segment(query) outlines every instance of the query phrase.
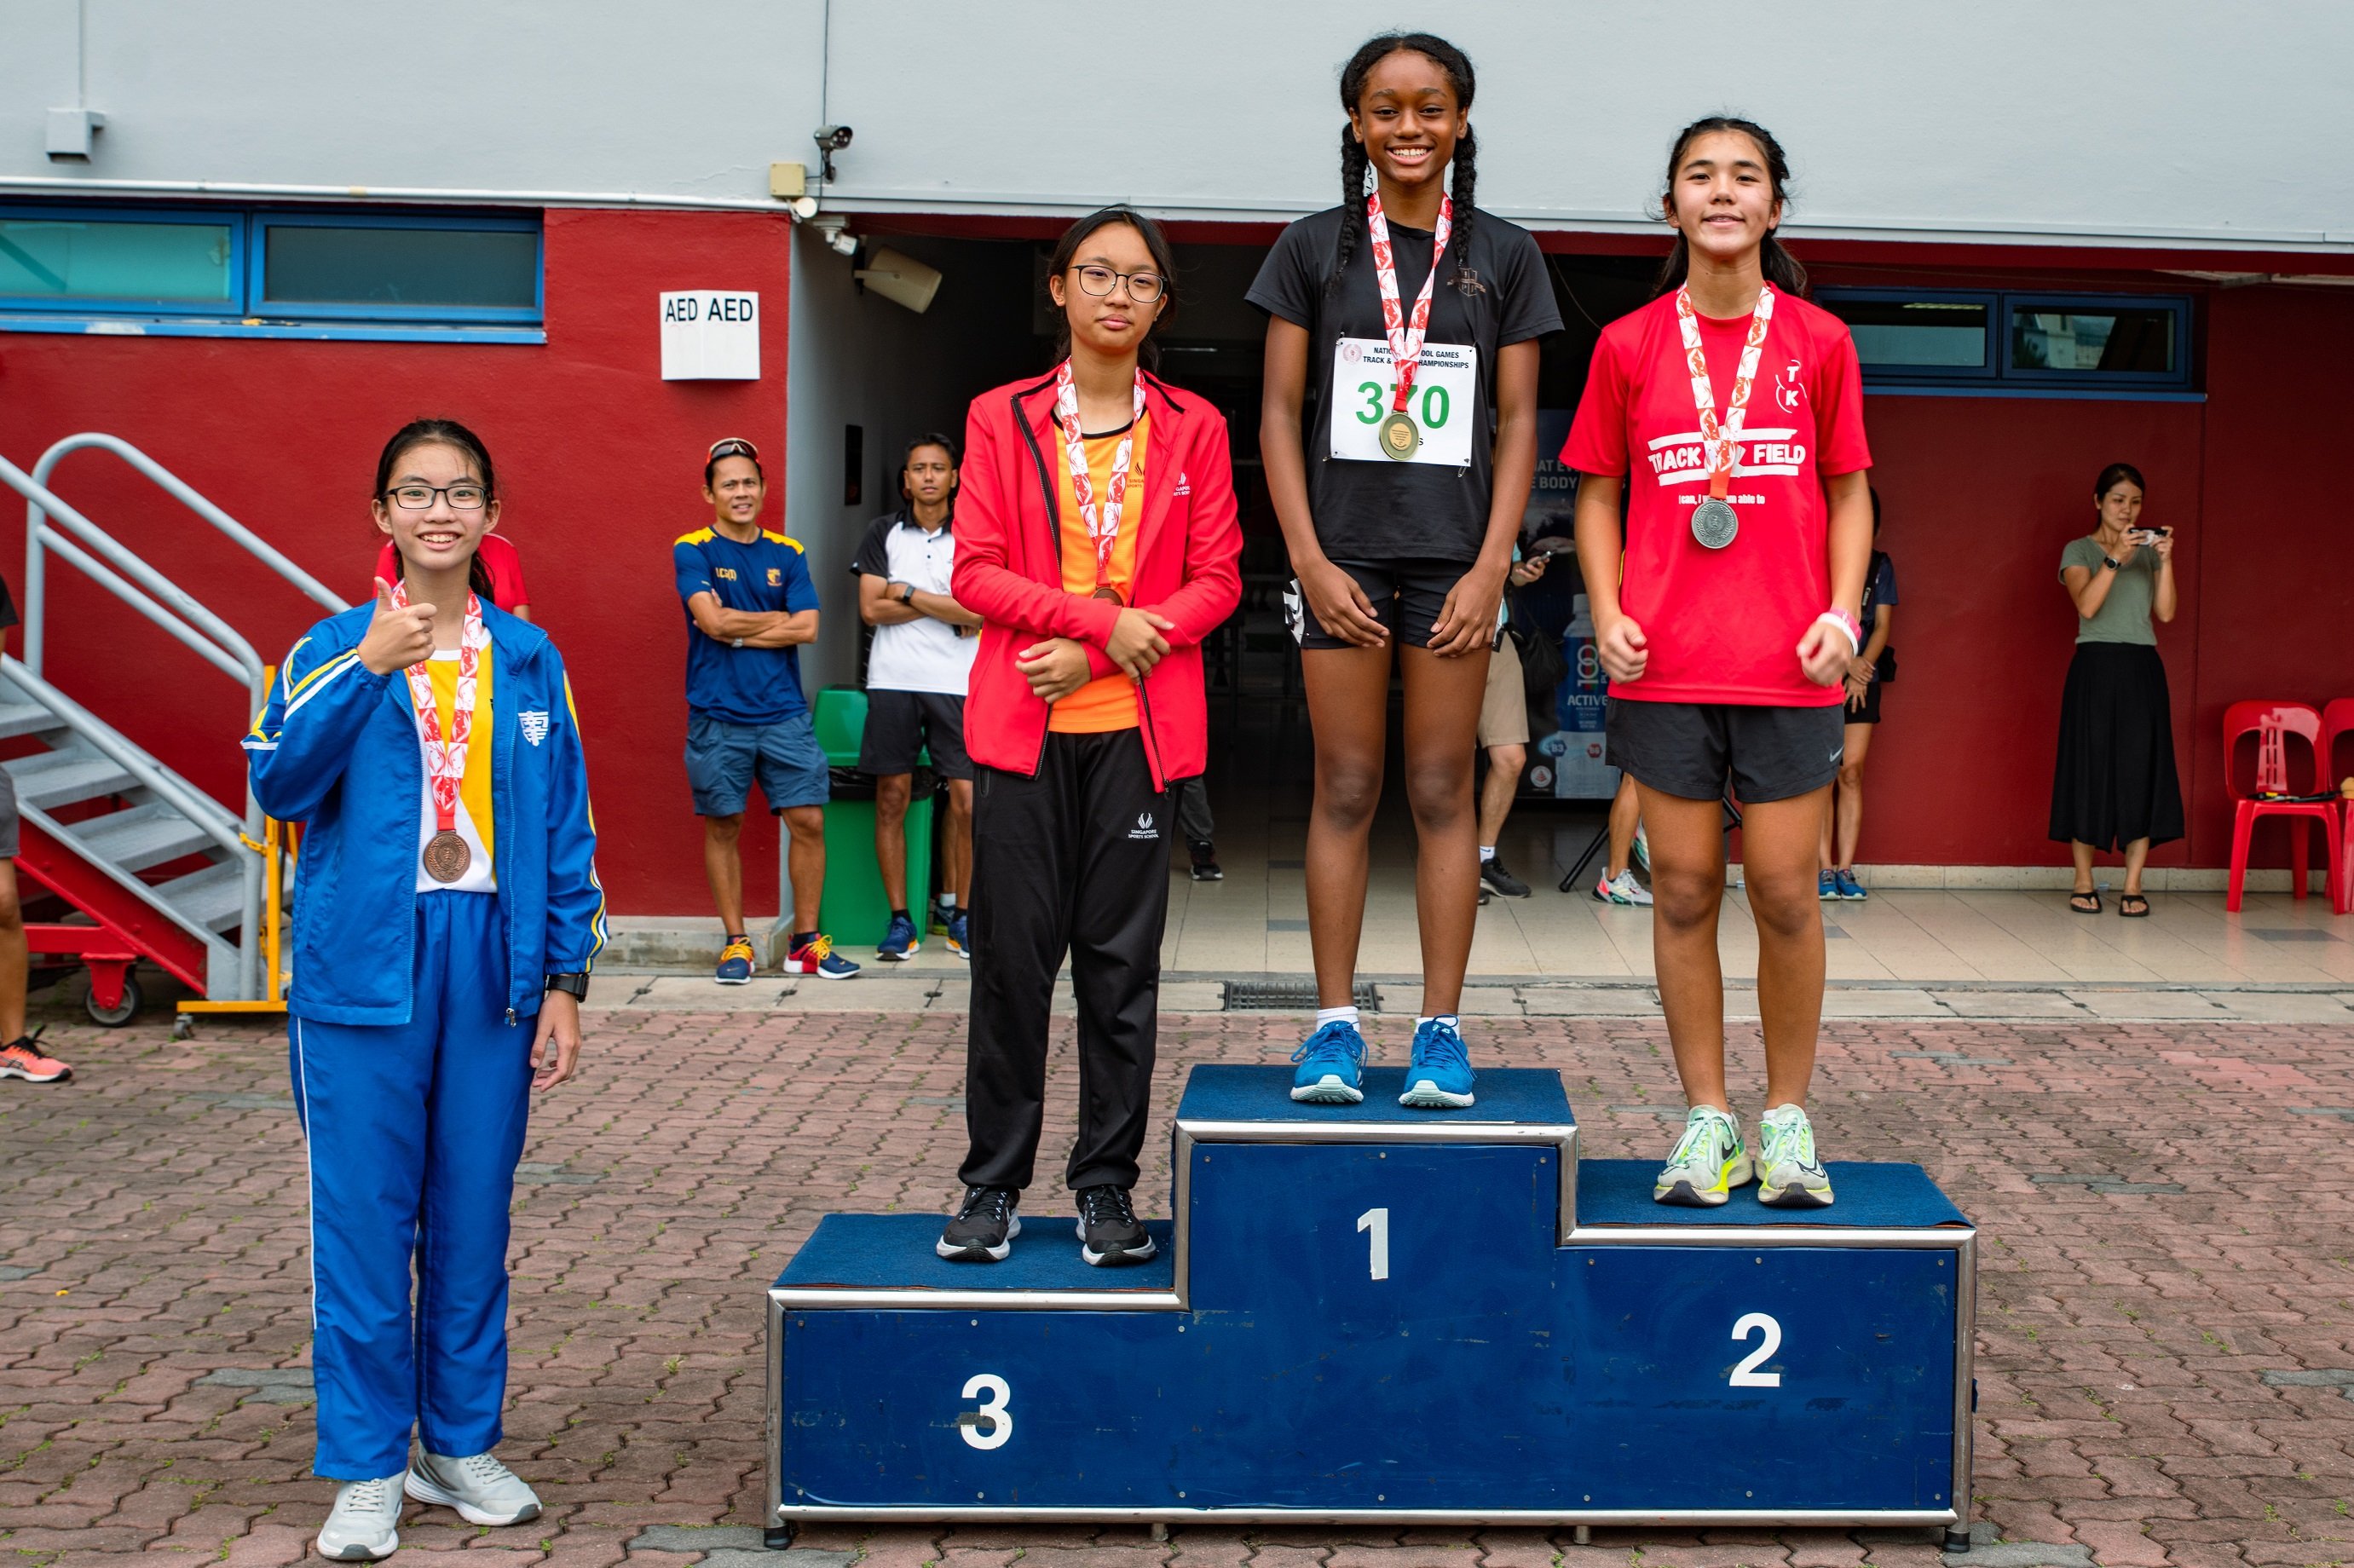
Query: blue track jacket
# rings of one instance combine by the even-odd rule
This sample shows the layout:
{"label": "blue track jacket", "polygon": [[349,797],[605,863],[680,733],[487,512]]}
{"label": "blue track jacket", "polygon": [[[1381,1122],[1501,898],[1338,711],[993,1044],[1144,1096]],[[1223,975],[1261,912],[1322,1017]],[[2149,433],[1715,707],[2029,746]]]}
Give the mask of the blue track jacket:
{"label": "blue track jacket", "polygon": [[[292,1015],[331,1024],[404,1024],[411,1019],[419,811],[423,769],[416,717],[403,676],[370,673],[355,654],[375,611],[371,601],[316,623],[285,657],[265,708],[244,741],[255,798],[272,818],[306,821],[293,897]],[[544,631],[484,602],[482,614],[494,651],[492,747],[493,853],[502,935],[505,972],[483,978],[504,987],[512,1016],[537,1013],[546,973],[588,971],[606,939],[604,896],[593,865],[595,835],[578,726],[561,658]]]}

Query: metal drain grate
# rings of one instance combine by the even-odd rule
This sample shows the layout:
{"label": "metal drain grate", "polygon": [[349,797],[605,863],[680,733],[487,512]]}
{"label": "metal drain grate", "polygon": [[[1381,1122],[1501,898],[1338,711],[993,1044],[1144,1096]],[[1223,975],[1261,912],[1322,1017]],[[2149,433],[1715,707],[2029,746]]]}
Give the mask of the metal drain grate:
{"label": "metal drain grate", "polygon": [[[1225,1006],[1227,1011],[1253,1011],[1314,1012],[1318,1005],[1317,990],[1313,980],[1231,980],[1225,982]],[[1352,1001],[1363,1012],[1378,1012],[1378,995],[1374,982],[1361,980],[1354,983]]]}

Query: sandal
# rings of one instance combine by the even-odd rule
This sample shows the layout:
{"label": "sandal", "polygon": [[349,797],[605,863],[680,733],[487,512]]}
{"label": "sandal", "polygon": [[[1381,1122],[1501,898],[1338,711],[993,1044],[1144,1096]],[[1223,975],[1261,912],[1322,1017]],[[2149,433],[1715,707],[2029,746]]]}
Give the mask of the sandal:
{"label": "sandal", "polygon": [[2148,900],[2145,895],[2138,893],[2120,894],[2118,912],[2121,917],[2136,918],[2147,917],[2150,912]]}
{"label": "sandal", "polygon": [[2073,912],[2084,915],[2099,915],[2104,907],[2097,890],[2073,893],[2070,895],[2069,906]]}

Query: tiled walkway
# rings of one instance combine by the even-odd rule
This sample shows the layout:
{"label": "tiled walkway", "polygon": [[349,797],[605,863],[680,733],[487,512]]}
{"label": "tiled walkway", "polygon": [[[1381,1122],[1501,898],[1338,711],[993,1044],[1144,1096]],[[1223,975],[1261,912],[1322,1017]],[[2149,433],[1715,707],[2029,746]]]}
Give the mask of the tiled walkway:
{"label": "tiled walkway", "polygon": [[[2354,1054],[2345,1028],[2067,1021],[1834,1022],[1826,1028],[1815,1114],[1833,1157],[1920,1160],[1983,1228],[1976,1500],[1984,1545],[1957,1565],[2321,1564],[2354,1561]],[[597,1013],[583,1077],[539,1103],[515,1203],[513,1373],[505,1457],[542,1489],[550,1511],[532,1526],[482,1532],[412,1508],[400,1562],[463,1552],[471,1562],[680,1568],[698,1557],[729,1568],[1834,1568],[1937,1563],[1921,1533],[1599,1530],[1582,1546],[1567,1531],[1180,1527],[1162,1543],[1138,1529],[826,1527],[782,1559],[755,1552],[762,1478],[760,1291],[828,1209],[938,1211],[961,1151],[963,1019],[954,1012],[756,1014],[640,1009]],[[49,1044],[80,1070],[69,1086],[0,1085],[0,1547],[26,1568],[111,1568],[134,1555],[179,1563],[273,1564],[301,1560],[332,1491],[312,1477],[303,1156],[290,1109],[281,1033],[257,1024],[207,1024],[180,1045],[156,1022],[117,1033],[55,1026]],[[1500,1016],[1484,1021],[1485,1059],[1562,1071],[1596,1156],[1659,1156],[1679,1110],[1659,1024],[1642,1020]],[[1272,1058],[1290,1044],[1290,1020],[1231,1014],[1166,1019],[1141,1208],[1167,1212],[1167,1120],[1189,1064]],[[1076,1080],[1062,1024],[1049,1088],[1048,1149],[1067,1144]],[[1755,1033],[1734,1029],[1743,1108],[1755,1112]],[[1403,1044],[1400,1020],[1373,1022],[1378,1050]],[[1042,1183],[1034,1213],[1063,1201]]]}

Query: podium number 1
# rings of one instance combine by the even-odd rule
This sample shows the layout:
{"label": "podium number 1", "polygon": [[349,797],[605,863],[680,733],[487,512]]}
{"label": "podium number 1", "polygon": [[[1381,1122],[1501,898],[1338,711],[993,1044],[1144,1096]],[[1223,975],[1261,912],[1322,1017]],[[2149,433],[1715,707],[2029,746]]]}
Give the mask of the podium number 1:
{"label": "podium number 1", "polygon": [[1376,1282],[1389,1278],[1389,1211],[1386,1207],[1369,1210],[1358,1217],[1355,1229],[1361,1233],[1370,1232],[1370,1277]]}
{"label": "podium number 1", "polygon": [[[963,1386],[962,1396],[965,1400],[982,1399],[975,1417],[960,1418],[958,1429],[964,1441],[976,1449],[993,1450],[1008,1441],[1013,1430],[1013,1419],[1009,1410],[1010,1388],[1003,1377],[985,1373],[973,1375]],[[981,1423],[987,1423],[988,1431],[980,1430]]]}
{"label": "podium number 1", "polygon": [[1730,1372],[1730,1386],[1779,1388],[1782,1375],[1776,1372],[1761,1372],[1755,1370],[1775,1355],[1781,1344],[1782,1331],[1777,1320],[1766,1313],[1753,1312],[1741,1317],[1734,1327],[1731,1338],[1737,1342],[1747,1340],[1754,1330],[1760,1334],[1760,1341],[1756,1349],[1740,1361]]}

